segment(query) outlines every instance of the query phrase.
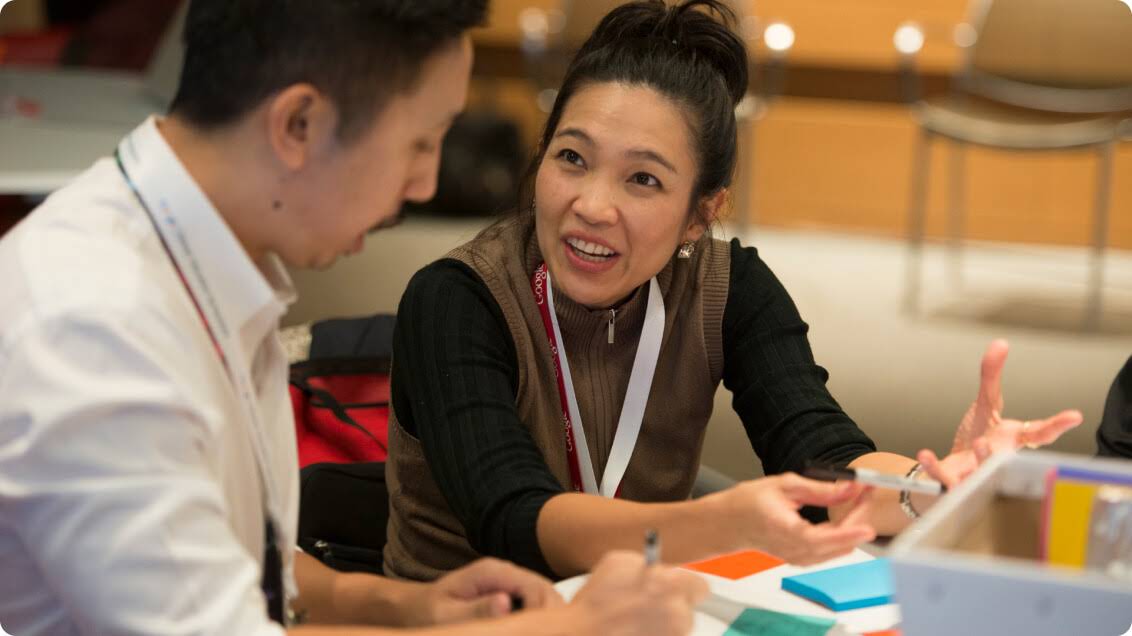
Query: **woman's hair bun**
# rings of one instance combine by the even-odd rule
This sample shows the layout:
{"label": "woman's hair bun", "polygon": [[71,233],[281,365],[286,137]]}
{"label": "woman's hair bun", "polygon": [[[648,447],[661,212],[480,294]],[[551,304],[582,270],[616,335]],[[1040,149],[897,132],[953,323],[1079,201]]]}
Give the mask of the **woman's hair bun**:
{"label": "woman's hair bun", "polygon": [[613,9],[597,26],[580,53],[617,44],[629,39],[647,38],[660,40],[710,64],[718,73],[726,86],[733,103],[737,104],[746,93],[748,84],[748,61],[745,46],[733,29],[737,21],[734,11],[720,0],[685,0],[670,6],[662,0],[645,0],[626,4]]}

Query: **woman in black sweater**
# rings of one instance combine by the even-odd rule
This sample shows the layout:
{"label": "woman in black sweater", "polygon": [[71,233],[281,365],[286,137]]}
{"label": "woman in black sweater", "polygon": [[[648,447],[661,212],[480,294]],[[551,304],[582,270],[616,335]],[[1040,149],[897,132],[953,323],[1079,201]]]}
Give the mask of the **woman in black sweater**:
{"label": "woman in black sweater", "polygon": [[[789,296],[753,248],[713,240],[706,233],[724,207],[736,158],[735,106],[747,90],[747,57],[741,40],[710,12],[728,18],[731,11],[715,0],[691,0],[670,8],[660,1],[625,4],[606,16],[572,62],[545,128],[524,211],[415,275],[402,301],[395,335],[389,477],[393,498],[385,572],[404,578],[431,578],[480,554],[495,555],[550,574],[568,575],[587,570],[606,549],[637,547],[646,528],[660,529],[666,561],[683,562],[744,548],[761,548],[796,563],[812,563],[844,553],[876,535],[896,533],[933,500],[880,491],[864,506],[854,486],[823,484],[794,475],[813,462],[933,478],[953,486],[994,450],[1050,442],[1081,419],[1070,411],[1033,424],[1001,419],[998,380],[1006,345],[994,343],[986,356],[981,394],[958,429],[951,455],[941,460],[927,450],[914,459],[879,451],[828,393],[825,372],[813,359],[803,322]],[[734,393],[734,406],[768,475],[698,500],[687,501],[715,391],[720,380]],[[798,514],[803,505],[828,507],[831,520],[813,524]]]}

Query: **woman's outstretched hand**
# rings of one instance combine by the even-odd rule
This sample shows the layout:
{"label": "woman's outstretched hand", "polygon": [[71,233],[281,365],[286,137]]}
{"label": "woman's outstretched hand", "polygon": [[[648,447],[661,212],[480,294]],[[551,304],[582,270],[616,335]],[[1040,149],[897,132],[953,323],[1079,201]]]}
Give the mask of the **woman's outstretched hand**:
{"label": "woman's outstretched hand", "polygon": [[1001,378],[1008,351],[1006,340],[994,340],[988,347],[982,359],[980,387],[976,399],[964,415],[956,431],[950,453],[941,460],[930,450],[922,450],[916,455],[926,474],[952,488],[968,476],[993,454],[1025,447],[1036,448],[1054,442],[1064,433],[1083,422],[1083,415],[1077,410],[1066,410],[1044,419],[1023,421],[1002,418],[1003,403]]}

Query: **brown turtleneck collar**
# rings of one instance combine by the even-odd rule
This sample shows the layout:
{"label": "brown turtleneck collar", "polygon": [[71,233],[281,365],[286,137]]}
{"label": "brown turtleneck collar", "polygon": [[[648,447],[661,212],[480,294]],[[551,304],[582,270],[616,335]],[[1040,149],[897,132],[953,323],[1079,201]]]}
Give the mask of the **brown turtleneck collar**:
{"label": "brown turtleneck collar", "polygon": [[[643,323],[647,306],[649,281],[647,281],[632,292],[624,301],[611,308],[589,308],[577,302],[555,289],[554,298],[554,306],[564,338],[580,335],[590,336],[597,329],[608,331],[612,311],[616,313],[612,316],[615,342],[624,336],[638,337]],[[525,269],[530,277],[543,261],[535,232],[531,232],[530,238],[524,251],[525,261]],[[667,296],[667,292],[672,282],[675,255],[656,276],[662,296]]]}

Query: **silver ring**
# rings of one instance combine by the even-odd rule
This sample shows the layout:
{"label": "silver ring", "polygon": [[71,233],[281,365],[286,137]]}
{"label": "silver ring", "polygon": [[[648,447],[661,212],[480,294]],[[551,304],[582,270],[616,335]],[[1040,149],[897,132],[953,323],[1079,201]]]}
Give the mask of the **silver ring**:
{"label": "silver ring", "polygon": [[1019,436],[1019,440],[1025,448],[1032,449],[1036,449],[1040,447],[1040,444],[1032,442],[1029,439],[1030,430],[1033,422],[1029,420],[1023,422]]}

